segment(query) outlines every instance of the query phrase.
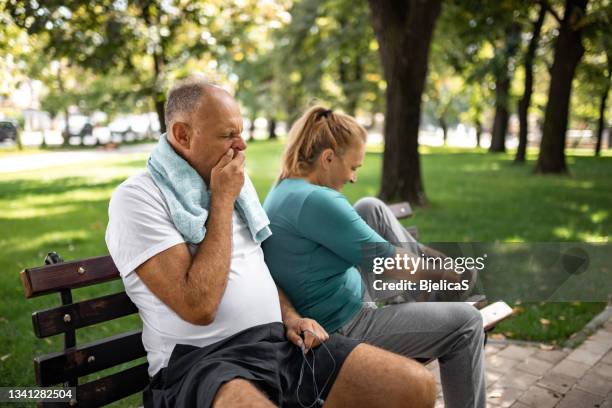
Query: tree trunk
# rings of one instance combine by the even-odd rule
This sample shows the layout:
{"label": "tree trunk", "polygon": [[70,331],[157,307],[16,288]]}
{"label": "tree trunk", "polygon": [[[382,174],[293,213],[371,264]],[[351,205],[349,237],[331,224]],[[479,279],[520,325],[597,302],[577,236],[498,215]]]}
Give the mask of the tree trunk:
{"label": "tree trunk", "polygon": [[256,131],[255,123],[256,117],[254,114],[250,122],[249,131],[249,141],[255,141],[255,129]]}
{"label": "tree trunk", "polygon": [[268,125],[269,139],[272,140],[276,140],[277,138],[276,129],[277,123],[275,119],[273,118],[268,120]]}
{"label": "tree trunk", "polygon": [[[159,50],[156,48],[153,53],[154,76],[153,79],[153,91],[152,95],[160,127],[160,132],[163,133],[167,132],[165,121],[165,94],[160,83],[167,60],[165,56],[165,50],[164,43],[162,38],[159,44]],[[162,10],[155,2],[138,2],[140,8],[141,16],[147,26],[161,25],[161,18]]]}
{"label": "tree trunk", "polygon": [[526,159],[526,151],[528,140],[528,114],[533,88],[533,65],[538,44],[541,30],[546,13],[545,7],[541,6],[537,20],[534,24],[532,34],[526,54],[524,63],[525,69],[525,74],[524,93],[518,105],[519,127],[519,143],[514,162],[517,163],[524,163]]}
{"label": "tree trunk", "polygon": [[612,77],[612,56],[608,53],[608,70],[607,81],[605,89],[602,93],[600,98],[600,102],[598,124],[596,138],[595,156],[599,156],[601,151],[602,142],[603,134],[603,130],[606,123],[605,118],[606,111],[607,101],[609,90],[610,85]]}
{"label": "tree trunk", "polygon": [[441,0],[412,0],[408,1],[396,0],[369,0],[373,26],[379,45],[380,56],[387,85],[386,91],[385,142],[380,197],[387,201],[397,201],[406,200],[415,205],[425,205],[426,197],[422,180],[418,147],[418,138],[421,109],[421,100],[426,78],[430,45],[436,20],[441,10]]}
{"label": "tree trunk", "polygon": [[514,22],[506,30],[506,39],[504,47],[496,52],[502,52],[499,58],[495,71],[496,77],[496,89],[495,114],[492,132],[491,144],[489,148],[489,152],[506,152],[505,144],[509,117],[509,105],[511,80],[513,73],[509,67],[510,58],[513,58],[517,51],[520,43],[520,26]]}
{"label": "tree trunk", "polygon": [[598,123],[596,138],[595,156],[599,156],[601,151],[602,140],[603,134],[603,130],[605,119],[605,111],[608,93],[607,89],[606,91],[602,96],[600,101],[600,105]]}
{"label": "tree trunk", "polygon": [[160,126],[160,132],[164,133],[168,130],[166,129],[165,116],[165,95],[159,88],[158,84],[162,74],[164,63],[163,57],[156,52],[155,52],[153,56],[154,62],[154,83],[155,83],[154,87],[155,89],[153,95],[155,107],[157,113],[158,119]]}
{"label": "tree trunk", "polygon": [[[63,130],[63,146],[68,146],[70,137],[69,120],[69,115],[70,117],[68,106],[64,107],[64,112],[65,126]],[[62,76],[61,64],[57,70],[56,76],[58,88],[60,90],[61,94],[65,94],[65,90],[64,83]],[[44,140],[44,134],[43,136],[43,142]]]}
{"label": "tree trunk", "polygon": [[559,29],[559,33],[555,46],[553,64],[551,68],[550,84],[539,155],[535,171],[541,173],[563,173],[567,172],[565,157],[565,148],[568,114],[572,83],[576,67],[584,52],[584,48],[582,44],[582,27],[576,24],[584,16],[588,0],[566,0],[565,13]]}
{"label": "tree trunk", "polygon": [[64,109],[65,125],[63,132],[63,143],[64,147],[69,145],[70,135],[69,120],[69,116],[70,116],[68,108]]}
{"label": "tree trunk", "polygon": [[448,126],[444,117],[440,117],[438,120],[441,128],[443,132],[443,145],[445,146],[447,145],[448,127]]}
{"label": "tree trunk", "polygon": [[507,71],[504,78],[496,79],[496,87],[495,91],[496,95],[494,123],[493,123],[491,143],[489,150],[491,152],[505,152],[505,142],[509,118],[509,114],[507,104],[509,96],[510,80],[507,76]]}
{"label": "tree trunk", "polygon": [[476,130],[476,142],[477,146],[475,147],[481,147],[481,142],[482,128],[482,124],[480,120],[477,120],[475,124]]}
{"label": "tree trunk", "polygon": [[165,121],[165,96],[162,94],[155,94],[154,97],[155,108],[160,126],[160,132],[163,133],[167,132]]}

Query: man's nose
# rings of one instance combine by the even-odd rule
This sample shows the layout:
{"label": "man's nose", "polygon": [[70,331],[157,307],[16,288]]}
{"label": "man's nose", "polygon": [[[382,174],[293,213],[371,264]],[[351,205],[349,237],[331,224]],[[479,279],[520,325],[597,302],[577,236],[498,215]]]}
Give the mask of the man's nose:
{"label": "man's nose", "polygon": [[241,136],[237,141],[232,144],[232,148],[235,150],[240,151],[246,150],[247,146],[244,140]]}

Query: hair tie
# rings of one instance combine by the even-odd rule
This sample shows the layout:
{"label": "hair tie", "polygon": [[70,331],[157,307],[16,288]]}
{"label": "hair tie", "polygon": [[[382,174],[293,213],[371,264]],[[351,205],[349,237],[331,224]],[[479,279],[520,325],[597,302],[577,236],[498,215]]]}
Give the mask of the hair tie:
{"label": "hair tie", "polygon": [[319,118],[323,117],[327,118],[334,112],[330,109],[327,109],[319,113]]}

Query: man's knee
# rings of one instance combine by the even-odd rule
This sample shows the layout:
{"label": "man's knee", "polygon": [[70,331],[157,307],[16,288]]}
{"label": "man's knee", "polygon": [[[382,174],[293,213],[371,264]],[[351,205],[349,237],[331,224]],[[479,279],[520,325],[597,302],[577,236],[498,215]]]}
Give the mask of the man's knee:
{"label": "man's knee", "polygon": [[436,384],[433,375],[424,367],[415,361],[367,344],[361,344],[350,354],[345,363],[328,399],[332,406],[403,407],[433,407],[435,403],[436,391]]}
{"label": "man's knee", "polygon": [[377,210],[386,206],[384,202],[379,199],[375,197],[363,197],[357,201],[354,205],[354,207],[358,214],[363,217],[369,214],[375,214]]}
{"label": "man's knee", "polygon": [[417,369],[413,367],[408,371],[408,375],[405,377],[405,381],[412,381],[414,385],[413,389],[409,393],[407,389],[405,395],[401,397],[404,402],[412,398],[422,402],[421,407],[434,407],[436,399],[436,383],[435,378],[431,372],[425,367],[419,364]]}

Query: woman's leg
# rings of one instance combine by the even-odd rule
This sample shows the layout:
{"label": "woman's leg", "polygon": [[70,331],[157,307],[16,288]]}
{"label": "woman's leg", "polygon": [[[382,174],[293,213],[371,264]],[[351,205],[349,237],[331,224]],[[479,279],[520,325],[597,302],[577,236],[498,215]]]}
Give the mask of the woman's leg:
{"label": "woman's leg", "polygon": [[366,221],[366,223],[387,241],[397,246],[403,246],[412,247],[414,254],[418,253],[418,243],[399,222],[385,203],[379,199],[374,197],[365,197],[354,203],[354,208],[359,215]]}
{"label": "woman's leg", "polygon": [[483,344],[484,336],[481,314],[473,307],[461,302],[451,303],[430,303],[412,302],[377,308],[364,308],[353,321],[338,331],[341,334],[411,358],[437,358],[439,362],[445,406],[449,408],[485,407],[486,397]]}
{"label": "woman's leg", "polygon": [[[406,249],[415,256],[419,256],[421,252],[419,243],[415,239],[400,223],[385,203],[379,199],[374,197],[365,197],[354,203],[354,208],[364,221],[385,240],[396,246],[402,247]],[[380,301],[384,303],[394,303],[419,300],[433,300],[433,296],[415,291],[390,290],[378,291],[373,288],[375,280],[381,279],[380,275],[375,275],[370,271],[360,269],[361,274],[368,291],[368,297],[375,301]]]}
{"label": "woman's leg", "polygon": [[[423,256],[431,258],[446,258],[444,254],[417,242],[400,223],[386,204],[378,198],[372,197],[366,197],[357,201],[354,206],[356,211],[372,229],[388,242],[406,249],[415,256]],[[467,279],[470,283],[470,288],[467,292],[453,291],[442,291],[422,292],[417,290],[407,291],[374,291],[373,286],[373,281],[381,276],[375,276],[369,271],[360,271],[368,289],[369,297],[374,300],[396,303],[403,301],[456,301],[466,297],[476,283],[477,275],[476,271],[471,270],[455,274],[452,270],[439,269],[426,271],[431,281],[447,280],[452,281],[457,279],[460,274],[462,279]]]}

